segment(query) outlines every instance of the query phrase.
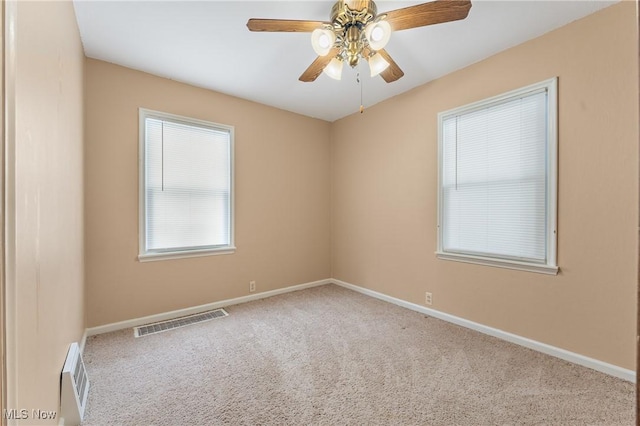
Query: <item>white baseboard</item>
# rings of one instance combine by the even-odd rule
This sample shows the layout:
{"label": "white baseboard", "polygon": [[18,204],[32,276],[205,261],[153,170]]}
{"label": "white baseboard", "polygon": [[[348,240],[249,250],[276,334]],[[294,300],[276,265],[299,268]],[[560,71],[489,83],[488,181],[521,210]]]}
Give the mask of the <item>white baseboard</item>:
{"label": "white baseboard", "polygon": [[504,331],[449,314],[406,301],[336,279],[326,279],[317,281],[225,300],[178,310],[90,328],[87,328],[80,343],[81,352],[83,351],[87,337],[110,332],[194,314],[210,310],[239,304],[300,290],[332,283],[375,298],[470,329],[556,357],[616,377],[635,383],[636,379],[636,372],[611,364]]}
{"label": "white baseboard", "polygon": [[[95,327],[87,328],[83,342],[87,336],[92,336],[147,324],[199,313],[207,311],[248,302],[291,292],[332,283],[333,281],[329,279],[317,281],[249,295],[220,301],[197,306],[143,317]],[[84,342],[81,346],[82,351],[84,348]]]}
{"label": "white baseboard", "polygon": [[636,379],[636,372],[611,364],[562,349],[497,329],[419,305],[396,298],[336,279],[328,280],[335,284],[378,299],[415,311],[467,328],[550,355],[591,369],[635,383]]}
{"label": "white baseboard", "polygon": [[83,354],[88,334],[88,329],[85,329],[85,330],[79,344],[80,353]]}

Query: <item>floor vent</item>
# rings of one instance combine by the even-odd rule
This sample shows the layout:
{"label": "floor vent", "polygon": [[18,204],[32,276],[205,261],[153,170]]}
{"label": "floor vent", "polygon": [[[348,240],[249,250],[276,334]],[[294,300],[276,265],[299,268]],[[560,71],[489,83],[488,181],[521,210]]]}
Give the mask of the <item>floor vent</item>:
{"label": "floor vent", "polygon": [[155,334],[189,325],[227,316],[229,314],[223,309],[216,309],[213,310],[174,319],[165,321],[158,322],[137,327],[134,327],[134,333],[135,337],[141,337],[153,334]]}
{"label": "floor vent", "polygon": [[80,425],[84,416],[89,388],[89,382],[78,344],[74,342],[71,345],[63,368],[61,382],[61,415],[64,419],[64,423],[68,425]]}

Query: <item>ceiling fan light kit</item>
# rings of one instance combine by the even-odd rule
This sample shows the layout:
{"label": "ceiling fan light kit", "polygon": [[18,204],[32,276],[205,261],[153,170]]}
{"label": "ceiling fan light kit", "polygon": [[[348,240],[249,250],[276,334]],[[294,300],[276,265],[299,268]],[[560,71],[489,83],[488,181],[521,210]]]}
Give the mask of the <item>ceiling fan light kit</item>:
{"label": "ceiling fan light kit", "polygon": [[298,79],[304,82],[313,82],[323,72],[332,78],[340,80],[344,61],[354,69],[362,58],[368,62],[372,76],[380,75],[388,83],[398,80],[405,74],[384,49],[392,36],[390,32],[464,19],[468,14],[471,7],[471,0],[438,0],[378,14],[374,0],[339,0],[333,5],[330,16],[330,22],[293,20],[263,19],[250,19],[247,24],[249,31],[293,32],[311,32],[311,44],[318,57]]}
{"label": "ceiling fan light kit", "polygon": [[371,49],[377,51],[382,49],[386,46],[390,39],[391,33],[391,27],[389,23],[385,20],[381,20],[377,22],[372,22],[368,24],[365,28],[365,35]]}
{"label": "ceiling fan light kit", "polygon": [[384,58],[380,53],[376,53],[369,58],[369,62],[370,72],[371,77],[374,77],[378,75],[388,67],[391,66]]}
{"label": "ceiling fan light kit", "polygon": [[323,72],[327,75],[333,79],[337,80],[341,79],[342,70],[343,66],[343,61],[336,57],[334,57],[324,69]]}
{"label": "ceiling fan light kit", "polygon": [[311,38],[312,46],[314,50],[318,56],[324,56],[328,55],[328,54],[335,43],[336,38],[335,34],[330,27],[324,27],[313,30]]}

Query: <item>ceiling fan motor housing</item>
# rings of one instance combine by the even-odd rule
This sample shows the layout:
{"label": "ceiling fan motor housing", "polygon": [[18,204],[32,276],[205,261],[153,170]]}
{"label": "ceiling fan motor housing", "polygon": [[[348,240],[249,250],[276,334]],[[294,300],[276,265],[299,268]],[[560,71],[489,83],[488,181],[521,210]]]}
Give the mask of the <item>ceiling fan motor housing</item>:
{"label": "ceiling fan motor housing", "polygon": [[351,1],[337,1],[332,8],[331,15],[331,20],[334,24],[339,23],[340,25],[344,25],[352,21],[354,17],[362,18],[362,23],[365,24],[372,20],[377,14],[377,6],[373,1],[367,0],[353,0]]}
{"label": "ceiling fan motor housing", "polygon": [[364,32],[364,28],[377,17],[377,7],[373,1],[365,0],[353,0],[351,1],[339,1],[334,4],[331,13],[331,20],[336,37],[336,45],[341,48],[341,54],[342,60],[346,61],[352,68],[358,65],[360,57],[364,57],[364,49],[367,45],[367,41]]}

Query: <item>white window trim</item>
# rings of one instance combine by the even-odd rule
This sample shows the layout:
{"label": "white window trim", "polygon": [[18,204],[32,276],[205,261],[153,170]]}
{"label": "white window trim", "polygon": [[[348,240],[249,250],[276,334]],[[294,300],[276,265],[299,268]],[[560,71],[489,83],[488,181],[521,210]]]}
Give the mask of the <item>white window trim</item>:
{"label": "white window trim", "polygon": [[[437,247],[436,256],[440,259],[511,269],[547,274],[556,275],[559,270],[557,263],[557,125],[557,76],[550,79],[460,107],[439,113],[438,118],[438,178]],[[479,255],[465,254],[444,251],[442,247],[443,235],[442,220],[443,216],[442,205],[443,194],[442,183],[442,171],[443,133],[442,124],[445,118],[454,115],[471,112],[505,100],[510,98],[524,95],[538,90],[546,90],[548,95],[547,114],[548,119],[547,150],[547,168],[548,172],[547,187],[547,248],[547,263],[539,263],[514,260],[496,257],[487,257]]]}
{"label": "white window trim", "polygon": [[[176,259],[215,255],[234,254],[236,249],[234,242],[235,228],[235,220],[234,203],[235,199],[234,174],[234,139],[234,126],[225,125],[197,119],[143,108],[139,108],[139,229],[139,248],[138,261],[143,262]],[[229,198],[230,210],[230,238],[229,245],[213,248],[152,252],[145,252],[146,231],[145,220],[145,213],[146,209],[145,200],[145,119],[149,117],[177,122],[187,125],[200,125],[229,131],[230,135],[230,194]]]}

